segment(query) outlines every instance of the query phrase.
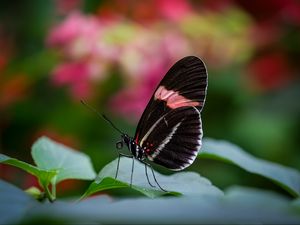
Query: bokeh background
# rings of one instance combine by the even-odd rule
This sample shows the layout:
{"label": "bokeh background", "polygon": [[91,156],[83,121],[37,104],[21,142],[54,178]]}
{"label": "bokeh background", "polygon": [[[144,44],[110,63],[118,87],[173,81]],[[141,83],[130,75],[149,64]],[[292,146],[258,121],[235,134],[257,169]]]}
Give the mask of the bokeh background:
{"label": "bokeh background", "polygon": [[[138,120],[154,89],[171,65],[181,58],[188,55],[197,55],[205,61],[209,75],[209,83],[207,101],[202,115],[204,130],[204,136],[231,141],[255,156],[300,169],[299,147],[300,143],[300,81],[300,2],[296,0],[274,0],[258,1],[236,0],[213,1],[165,0],[142,1],[134,0],[52,0],[40,1],[26,0],[18,1],[0,0],[0,152],[31,163],[30,149],[33,142],[40,136],[45,135],[85,153],[91,157],[96,171],[117,157],[115,142],[119,140],[119,135],[105,122],[79,103],[83,99],[106,115],[121,129],[133,137]],[[260,187],[274,188],[272,184],[260,177],[246,173],[235,167],[210,160],[198,159],[188,170],[194,170],[207,177],[216,185],[223,188],[236,184]],[[19,170],[8,166],[0,165],[0,177],[24,188],[37,184],[35,179]],[[79,193],[88,183],[78,181],[67,181],[58,186],[58,193],[64,194]],[[160,167],[156,167],[161,172],[170,173]]]}

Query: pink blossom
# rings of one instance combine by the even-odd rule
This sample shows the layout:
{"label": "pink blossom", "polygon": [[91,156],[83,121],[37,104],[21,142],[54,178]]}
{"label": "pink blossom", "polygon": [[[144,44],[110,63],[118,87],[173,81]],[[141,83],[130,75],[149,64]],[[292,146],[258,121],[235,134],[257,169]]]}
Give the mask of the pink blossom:
{"label": "pink blossom", "polygon": [[92,86],[90,82],[86,80],[81,81],[83,82],[74,83],[71,87],[71,93],[74,98],[79,100],[80,99],[87,99],[91,97],[92,93]]}
{"label": "pink blossom", "polygon": [[54,85],[65,85],[69,86],[74,97],[83,97],[89,95],[92,81],[101,80],[105,78],[108,61],[113,59],[117,53],[115,49],[101,42],[103,30],[97,17],[93,16],[85,16],[78,12],[74,12],[64,21],[58,26],[53,28],[49,35],[48,42],[51,46],[63,49],[63,53],[68,62],[64,62],[56,67],[52,73]]}
{"label": "pink blossom", "polygon": [[56,68],[53,72],[53,80],[55,84],[60,85],[64,84],[75,83],[83,80],[86,78],[89,71],[88,70],[87,64],[79,62],[70,62],[72,63],[68,63],[62,64],[56,67]]}
{"label": "pink blossom", "polygon": [[182,19],[188,15],[192,12],[191,6],[187,0],[157,0],[157,4],[158,6],[157,8],[160,12],[162,16],[172,21],[177,21]]}
{"label": "pink blossom", "polygon": [[86,36],[90,38],[92,38],[96,35],[98,31],[100,26],[99,22],[95,17],[89,16],[85,16],[78,12],[74,12],[69,15],[65,21],[58,26],[54,27],[50,32],[47,42],[52,46],[67,45],[71,43],[77,38],[81,36]]}
{"label": "pink blossom", "polygon": [[65,44],[74,39],[81,29],[79,25],[82,21],[82,16],[78,13],[73,13],[62,23],[58,26],[54,27],[51,31],[47,41],[50,45],[61,45]]}
{"label": "pink blossom", "polygon": [[191,54],[192,50],[190,45],[187,39],[179,32],[173,31],[171,31],[167,33],[162,37],[162,47],[166,53],[169,59],[173,60],[171,61],[176,61],[176,60],[185,56],[189,54]]}
{"label": "pink blossom", "polygon": [[89,71],[88,65],[86,63],[76,62],[70,62],[72,63],[67,63],[59,65],[53,72],[53,81],[55,85],[67,85],[71,87],[71,91],[73,96],[76,98],[83,98],[89,96],[90,92],[90,86],[88,77]]}
{"label": "pink blossom", "polygon": [[[245,22],[238,23],[234,30],[230,29],[224,34],[220,32],[227,23],[220,23],[224,19],[213,14],[209,14],[208,18],[214,17],[214,20],[206,19],[205,15],[197,16],[187,0],[158,0],[153,2],[157,9],[156,14],[168,20],[155,20],[155,23],[150,23],[145,26],[129,20],[124,21],[117,17],[113,18],[93,15],[84,15],[78,12],[73,13],[60,24],[51,30],[48,40],[49,45],[61,51],[63,62],[55,68],[52,74],[54,84],[68,86],[74,99],[86,96],[91,96],[93,84],[98,84],[116,68],[125,82],[123,88],[110,100],[110,106],[112,110],[125,116],[131,115],[135,119],[139,118],[158,83],[173,63],[186,55],[195,54],[212,61],[214,65],[219,64],[217,59],[223,59],[224,64],[237,59],[240,53],[241,46],[245,49],[245,38],[247,34],[244,28]],[[192,14],[190,20],[185,18]],[[220,48],[222,53],[220,57]]]}

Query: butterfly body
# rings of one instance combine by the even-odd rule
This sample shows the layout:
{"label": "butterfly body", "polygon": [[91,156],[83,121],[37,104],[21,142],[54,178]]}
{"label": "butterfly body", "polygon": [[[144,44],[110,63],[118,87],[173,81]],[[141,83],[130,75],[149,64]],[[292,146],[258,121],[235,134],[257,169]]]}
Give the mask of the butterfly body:
{"label": "butterfly body", "polygon": [[[145,160],[146,156],[145,157],[145,152],[143,148],[139,146],[139,144],[135,142],[135,140],[131,137],[130,137],[126,134],[122,134],[121,136],[122,140],[121,142],[125,143],[125,144],[132,155],[132,156],[140,161],[141,161]],[[118,147],[117,145],[117,148],[122,148],[122,146]]]}

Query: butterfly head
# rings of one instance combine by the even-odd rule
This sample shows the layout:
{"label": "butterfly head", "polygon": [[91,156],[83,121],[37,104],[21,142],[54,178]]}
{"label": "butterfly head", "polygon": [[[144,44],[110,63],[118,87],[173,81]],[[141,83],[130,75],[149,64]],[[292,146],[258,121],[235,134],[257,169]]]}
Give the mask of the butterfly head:
{"label": "butterfly head", "polygon": [[133,138],[130,137],[126,134],[122,134],[121,137],[121,141],[117,142],[116,144],[116,148],[118,149],[122,149],[124,144],[126,145],[128,149],[134,157],[138,159],[139,160],[144,160],[145,156],[143,149],[135,142]]}
{"label": "butterfly head", "polygon": [[121,134],[121,141],[117,142],[116,144],[116,148],[118,149],[122,149],[124,144],[127,146],[129,146],[129,145],[132,140],[132,138],[131,138],[126,134]]}

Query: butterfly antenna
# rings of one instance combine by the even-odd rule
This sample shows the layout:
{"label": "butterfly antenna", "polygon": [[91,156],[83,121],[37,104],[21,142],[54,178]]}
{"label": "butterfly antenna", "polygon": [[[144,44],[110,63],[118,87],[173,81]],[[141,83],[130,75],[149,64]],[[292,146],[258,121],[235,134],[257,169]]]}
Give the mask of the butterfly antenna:
{"label": "butterfly antenna", "polygon": [[92,111],[94,112],[100,117],[110,124],[113,128],[119,132],[119,133],[124,134],[121,130],[114,125],[112,121],[105,116],[105,115],[100,113],[94,108],[82,100],[80,100],[82,104]]}

